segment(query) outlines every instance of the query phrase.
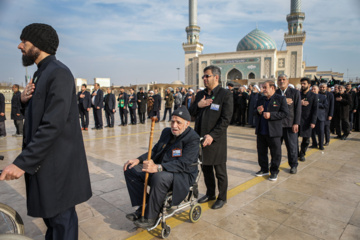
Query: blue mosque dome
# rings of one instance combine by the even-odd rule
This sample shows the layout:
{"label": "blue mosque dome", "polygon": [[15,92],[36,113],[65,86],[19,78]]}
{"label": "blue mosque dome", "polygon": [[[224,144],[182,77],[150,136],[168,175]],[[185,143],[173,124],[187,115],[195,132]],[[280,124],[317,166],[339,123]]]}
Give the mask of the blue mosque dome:
{"label": "blue mosque dome", "polygon": [[237,51],[256,50],[261,50],[276,49],[276,44],[275,42],[269,35],[262,31],[256,28],[245,36],[238,44],[237,47]]}

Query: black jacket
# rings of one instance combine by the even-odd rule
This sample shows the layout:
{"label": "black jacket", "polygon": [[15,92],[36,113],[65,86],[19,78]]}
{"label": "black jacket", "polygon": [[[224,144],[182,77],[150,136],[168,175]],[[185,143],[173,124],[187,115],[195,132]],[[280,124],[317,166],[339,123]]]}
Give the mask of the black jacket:
{"label": "black jacket", "polygon": [[15,159],[14,164],[25,171],[28,215],[35,217],[50,218],[65,210],[89,199],[92,195],[90,183],[89,173],[83,140],[80,126],[74,78],[69,69],[51,54],[38,64],[38,70],[34,76],[35,90],[31,99],[24,105],[25,115],[23,149],[19,156]]}
{"label": "black jacket", "polygon": [[301,115],[300,129],[299,133],[301,137],[311,137],[312,127],[311,129],[311,124],[316,124],[318,107],[318,102],[317,95],[312,92],[309,90],[306,95],[301,92],[301,99],[304,99],[310,103],[306,106],[302,106]]}
{"label": "black jacket", "polygon": [[[218,165],[227,161],[227,129],[232,117],[233,111],[233,94],[219,85],[212,90],[212,95],[209,96],[206,89],[197,93],[194,103],[190,107],[189,111],[192,116],[196,117],[195,122],[195,131],[202,137],[208,133],[213,139],[213,143],[209,146],[203,147],[203,165]],[[198,102],[205,96],[208,98],[213,98],[213,105],[203,108],[198,108]]]}
{"label": "black jacket", "polygon": [[[21,93],[19,90],[18,92],[13,94],[13,96],[11,100],[11,119],[16,120],[23,120],[24,118],[24,116],[21,110]],[[16,114],[20,114],[19,116]]]}
{"label": "black jacket", "polygon": [[104,110],[108,112],[113,113],[113,111],[116,107],[116,104],[115,95],[112,93],[108,94],[106,94],[104,98]]}
{"label": "black jacket", "polygon": [[138,92],[137,94],[138,110],[139,112],[144,113],[146,112],[147,98],[147,94],[143,92],[144,93]]}
{"label": "black jacket", "polygon": [[[137,107],[137,96],[134,92],[131,96],[131,94],[128,95],[129,97],[128,105],[129,109],[136,109]],[[129,98],[132,97],[131,99]]]}
{"label": "black jacket", "polygon": [[[335,113],[339,115],[337,117],[341,119],[347,119],[348,122],[351,102],[351,95],[346,93],[342,94],[338,93],[334,95],[335,101]],[[342,99],[341,101],[336,101],[336,98],[340,97],[341,95]]]}
{"label": "black jacket", "polygon": [[153,107],[153,111],[157,111],[161,110],[161,100],[162,102],[160,94],[156,94],[152,96],[152,97],[154,101]]}
{"label": "black jacket", "polygon": [[[85,93],[83,93],[80,91],[77,96],[78,98],[78,102],[80,109],[84,109],[84,110],[88,108],[91,108],[91,97],[90,92],[86,91],[83,92]],[[84,94],[86,96],[83,98],[79,97],[81,96],[79,95]]]}
{"label": "black jacket", "polygon": [[[300,92],[297,90],[290,87],[288,87],[285,91],[285,95],[283,95],[287,98],[291,98],[293,102],[292,104],[288,105],[288,107],[289,113],[287,117],[283,119],[283,127],[290,128],[295,124],[300,125],[301,115],[301,101]],[[282,93],[281,89],[277,89],[275,94],[282,95]]]}
{"label": "black jacket", "polygon": [[[5,115],[5,98],[3,94],[1,92],[0,95],[0,113],[4,113]],[[5,116],[0,116],[0,122],[4,122],[6,120],[6,116],[4,115]]]}
{"label": "black jacket", "polygon": [[[171,128],[165,128],[162,132],[159,140],[152,149],[151,159],[157,164],[161,164],[165,172],[166,171],[174,174],[172,205],[179,205],[185,198],[189,191],[190,186],[195,182],[198,171],[197,165],[193,165],[191,164],[196,163],[199,156],[200,142],[200,138],[196,132],[192,128],[188,127],[180,136],[176,138],[175,142],[169,147],[167,145],[172,137]],[[146,153],[137,158],[142,161],[147,160],[148,153]],[[173,157],[173,150],[180,150],[181,156]],[[164,149],[167,149],[166,153],[162,153]],[[161,160],[161,156],[163,156]]]}
{"label": "black jacket", "polygon": [[[100,109],[103,108],[103,97],[104,99],[103,91],[100,89],[98,89],[97,94],[95,97],[95,98],[94,102],[93,107],[97,108],[95,107],[100,107]],[[94,90],[93,93],[95,92]]]}
{"label": "black jacket", "polygon": [[128,105],[128,94],[124,92],[125,93],[120,93],[117,99],[118,101],[118,107],[123,109],[127,109]]}
{"label": "black jacket", "polygon": [[326,110],[325,108],[326,116],[326,122],[329,123],[330,123],[330,120],[328,120],[328,117],[333,117],[334,111],[334,94],[330,92],[326,91],[324,95],[326,96],[328,104]]}
{"label": "black jacket", "polygon": [[[281,137],[283,133],[283,119],[284,119],[288,116],[289,112],[288,107],[286,100],[286,98],[282,96],[275,93],[270,99],[267,108],[266,112],[270,112],[270,119],[264,120],[268,122],[269,137]],[[260,106],[264,106],[265,102],[268,98],[265,96],[263,96],[258,99],[257,105],[256,103],[256,108]],[[260,126],[260,118],[263,116],[259,116],[259,117],[256,124],[256,134],[259,134]],[[260,115],[258,111],[256,111],[258,115]]]}

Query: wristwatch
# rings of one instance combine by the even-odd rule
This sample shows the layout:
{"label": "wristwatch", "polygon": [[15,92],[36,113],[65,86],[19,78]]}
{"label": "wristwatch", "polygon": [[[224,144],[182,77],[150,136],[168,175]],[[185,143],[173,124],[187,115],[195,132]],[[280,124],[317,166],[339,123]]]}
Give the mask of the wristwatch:
{"label": "wristwatch", "polygon": [[162,172],[163,170],[162,165],[160,163],[157,168],[158,173],[159,172]]}

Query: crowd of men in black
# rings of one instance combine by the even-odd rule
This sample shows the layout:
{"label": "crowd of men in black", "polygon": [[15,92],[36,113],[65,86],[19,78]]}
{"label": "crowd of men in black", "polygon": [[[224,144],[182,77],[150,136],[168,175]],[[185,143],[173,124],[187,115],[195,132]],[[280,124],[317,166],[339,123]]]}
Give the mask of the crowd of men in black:
{"label": "crowd of men in black", "polygon": [[[145,124],[146,117],[149,118],[156,115],[159,123],[160,117],[160,113],[162,109],[162,98],[157,89],[148,91],[147,94],[141,87],[137,93],[132,87],[127,93],[124,87],[120,87],[120,92],[116,99],[115,95],[112,92],[111,88],[107,88],[107,94],[104,95],[99,84],[94,84],[94,91],[91,93],[87,91],[87,85],[83,83],[81,90],[78,94],[78,103],[82,130],[87,131],[89,126],[89,112],[92,107],[93,111],[95,126],[91,129],[98,130],[104,129],[103,128],[102,108],[104,111],[107,124],[105,128],[114,128],[114,118],[117,107],[119,110],[120,122],[119,126],[128,126],[128,112],[130,116],[130,124],[135,125],[138,123]],[[176,88],[175,91],[169,87],[166,91],[164,99],[165,104],[164,105],[165,109],[162,121],[165,121],[168,113],[168,121],[171,121],[172,109],[174,110],[183,105],[189,109],[195,98],[194,90],[183,88]],[[139,122],[137,119],[137,113],[138,114]]]}

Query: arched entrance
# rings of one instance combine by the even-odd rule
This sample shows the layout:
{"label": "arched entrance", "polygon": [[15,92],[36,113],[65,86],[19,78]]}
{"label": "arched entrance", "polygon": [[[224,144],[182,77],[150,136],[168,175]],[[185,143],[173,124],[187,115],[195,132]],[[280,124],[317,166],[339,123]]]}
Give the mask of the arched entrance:
{"label": "arched entrance", "polygon": [[227,80],[230,81],[238,79],[238,80],[242,79],[242,74],[239,70],[235,69],[233,69],[228,73],[227,78]]}
{"label": "arched entrance", "polygon": [[248,79],[255,79],[255,75],[252,71],[250,74],[249,72]]}

